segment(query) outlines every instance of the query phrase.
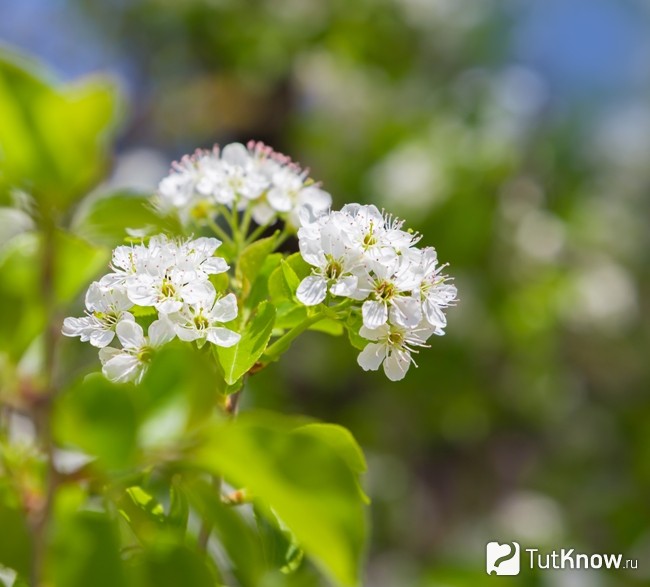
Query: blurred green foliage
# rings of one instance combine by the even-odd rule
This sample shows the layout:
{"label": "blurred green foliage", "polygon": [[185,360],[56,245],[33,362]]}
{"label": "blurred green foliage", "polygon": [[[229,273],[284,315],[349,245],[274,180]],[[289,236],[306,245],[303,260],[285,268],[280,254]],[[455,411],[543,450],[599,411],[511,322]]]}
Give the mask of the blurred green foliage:
{"label": "blurred green foliage", "polygon": [[[163,160],[220,140],[261,138],[310,166],[339,204],[352,200],[374,202],[402,216],[451,262],[461,299],[444,340],[437,340],[401,384],[359,372],[347,344],[314,332],[289,351],[287,362],[271,365],[265,374],[250,378],[243,409],[262,408],[312,415],[347,426],[368,453],[373,533],[366,575],[368,584],[466,587],[499,583],[484,572],[484,543],[494,538],[547,548],[574,546],[588,552],[621,552],[640,561],[637,573],[592,571],[585,581],[598,586],[644,585],[648,582],[650,459],[650,367],[648,188],[650,148],[620,116],[605,120],[588,118],[590,103],[558,115],[549,88],[537,74],[509,63],[506,47],[514,16],[507,3],[371,0],[313,2],[149,0],[106,3],[76,1],[112,47],[122,46],[135,82],[134,115],[124,129],[114,181],[143,147],[165,152]],[[89,393],[59,424],[70,442],[93,443],[110,468],[139,458],[143,440],[125,442],[155,414],[185,432],[188,420],[173,420],[184,372],[178,364],[135,395],[120,387],[99,411],[90,396],[109,395],[108,383],[89,392],[72,380],[98,366],[74,341],[60,344],[58,380],[74,394]],[[0,358],[3,401],[21,410],[30,405],[40,349],[37,336],[47,320],[36,270],[41,255],[38,238],[24,233],[5,245],[5,236],[20,218],[2,225],[0,260]],[[264,563],[256,560],[258,536],[215,499],[203,479],[183,491],[195,508],[210,515],[233,568],[228,571],[242,584],[277,585],[280,578],[264,575]],[[101,249],[120,242],[125,229],[156,221],[125,191],[119,201],[93,195],[72,212],[69,228]],[[172,538],[146,552],[133,551],[135,581],[202,583],[203,562]],[[41,460],[3,447],[3,467],[25,462],[13,485],[3,481],[3,518],[14,528],[27,527],[22,508],[43,475]],[[115,532],[91,512],[76,512],[86,497],[73,489],[60,495],[55,518],[94,535],[85,547],[115,554]],[[29,534],[16,530],[15,541],[0,541],[5,564],[25,573]],[[571,576],[523,573],[511,585],[566,585]],[[319,584],[309,565],[289,579],[297,585]],[[58,171],[48,161],[41,184],[60,188]],[[77,177],[66,201],[74,201],[90,184],[89,177]],[[134,424],[111,423],[111,406],[123,401],[124,416]],[[138,185],[147,174],[145,157],[130,179]],[[156,411],[151,394],[157,389],[171,389]],[[288,295],[281,280],[268,292],[272,299]],[[285,555],[291,541],[272,527]],[[171,497],[156,496],[168,520]],[[74,167],[74,147],[62,168]],[[74,554],[77,538],[62,550]],[[24,211],[26,202],[14,193],[14,200]],[[157,488],[159,472],[146,481]],[[0,102],[7,102],[2,78]]]}

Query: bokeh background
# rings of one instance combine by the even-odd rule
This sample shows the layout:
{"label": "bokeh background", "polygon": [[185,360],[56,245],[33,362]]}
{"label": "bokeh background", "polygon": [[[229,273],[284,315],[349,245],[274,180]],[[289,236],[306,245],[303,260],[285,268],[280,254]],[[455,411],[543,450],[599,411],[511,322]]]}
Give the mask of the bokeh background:
{"label": "bokeh background", "polygon": [[450,311],[448,333],[420,355],[419,368],[398,384],[360,370],[346,341],[310,332],[281,363],[252,379],[243,404],[307,414],[350,427],[368,454],[373,535],[368,557],[366,585],[373,587],[461,587],[499,584],[505,580],[484,575],[484,543],[497,537],[544,549],[571,547],[584,552],[615,552],[640,561],[637,572],[525,572],[508,584],[571,587],[650,585],[650,198],[650,5],[642,0],[23,0],[0,5],[0,39],[41,58],[66,80],[101,71],[119,77],[128,101],[109,186],[153,190],[172,159],[215,142],[260,139],[307,165],[340,205],[350,201],[374,203],[404,218],[450,265],[462,301]]}

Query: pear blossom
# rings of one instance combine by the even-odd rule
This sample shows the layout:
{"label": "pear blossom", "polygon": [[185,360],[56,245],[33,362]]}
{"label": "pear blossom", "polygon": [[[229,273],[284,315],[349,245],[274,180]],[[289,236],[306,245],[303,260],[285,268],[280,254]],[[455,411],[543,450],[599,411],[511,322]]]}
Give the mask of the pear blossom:
{"label": "pear blossom", "polygon": [[359,334],[370,341],[358,356],[357,362],[365,370],[378,370],[382,364],[386,376],[392,381],[397,381],[403,379],[412,363],[416,364],[411,354],[417,353],[417,347],[426,347],[426,340],[432,333],[433,328],[426,324],[412,329],[393,324],[385,324],[373,329],[362,326]]}
{"label": "pear blossom", "polygon": [[437,253],[431,246],[422,250],[421,263],[423,278],[420,285],[420,295],[423,316],[429,324],[435,328],[434,334],[442,335],[447,322],[443,309],[453,305],[457,297],[457,288],[452,284],[448,283],[449,278],[441,273],[447,265],[438,265]]}
{"label": "pear blossom", "polygon": [[369,270],[364,278],[365,284],[360,287],[368,293],[368,298],[362,305],[363,324],[368,328],[377,328],[389,321],[394,324],[406,327],[413,327],[419,325],[422,315],[420,300],[411,293],[420,286],[422,275],[419,266],[413,264],[408,257],[396,257],[391,260],[382,262],[376,261],[369,262],[367,266]]}
{"label": "pear blossom", "polygon": [[102,372],[111,381],[121,383],[132,381],[139,384],[156,350],[175,337],[173,325],[165,318],[154,321],[148,328],[148,336],[144,335],[143,327],[133,321],[122,321],[117,324],[116,333],[123,348],[105,347],[100,349],[99,356],[102,366]]}
{"label": "pear blossom", "polygon": [[239,343],[241,335],[221,325],[231,321],[238,315],[237,300],[234,294],[230,293],[223,297],[217,299],[215,295],[194,304],[186,304],[179,313],[170,315],[170,319],[174,324],[175,332],[179,339],[190,342],[197,341],[201,347],[206,341],[221,347],[229,347]]}
{"label": "pear blossom", "polygon": [[331,207],[332,197],[310,178],[308,170],[303,170],[289,158],[277,152],[260,142],[251,141],[245,146],[239,143],[232,143],[221,148],[217,145],[211,150],[198,150],[191,156],[184,156],[180,161],[173,164],[169,175],[160,182],[154,202],[160,212],[165,213],[175,211],[185,224],[192,221],[200,222],[219,213],[219,206],[225,206],[236,213],[250,208],[251,217],[261,226],[270,225],[279,217],[295,228],[299,227],[301,211],[307,208],[315,215],[323,214]]}
{"label": "pear blossom", "polygon": [[359,272],[362,272],[361,259],[359,252],[345,246],[345,242],[340,238],[335,225],[331,222],[322,222],[319,231],[314,234],[310,233],[308,228],[301,228],[299,232],[300,239],[299,244],[301,254],[304,260],[314,267],[311,275],[304,278],[297,289],[296,296],[302,303],[308,306],[316,305],[324,301],[328,291],[335,296],[343,296],[359,300],[365,298],[366,294],[358,290]]}
{"label": "pear blossom", "polygon": [[102,288],[97,281],[90,285],[85,301],[87,315],[79,318],[69,317],[64,320],[62,332],[65,336],[74,337],[79,335],[81,342],[88,342],[95,347],[102,348],[110,344],[114,338],[116,325],[121,321],[134,321],[133,315],[127,311],[133,306],[125,291],[120,288]]}
{"label": "pear blossom", "polygon": [[403,221],[383,214],[373,205],[347,204],[341,210],[342,217],[348,220],[344,228],[348,238],[353,246],[359,249],[370,259],[382,262],[389,261],[406,252],[418,242],[419,235],[402,230]]}

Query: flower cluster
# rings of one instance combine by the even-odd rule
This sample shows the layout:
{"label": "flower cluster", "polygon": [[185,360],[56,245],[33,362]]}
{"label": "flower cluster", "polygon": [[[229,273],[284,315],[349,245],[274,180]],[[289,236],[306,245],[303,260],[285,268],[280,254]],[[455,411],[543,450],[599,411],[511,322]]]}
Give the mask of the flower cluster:
{"label": "flower cluster", "polygon": [[308,177],[308,170],[303,170],[288,158],[260,142],[250,141],[247,146],[237,143],[228,144],[221,150],[217,145],[211,150],[197,150],[193,156],[186,156],[173,164],[171,173],[160,182],[157,197],[157,207],[164,212],[177,212],[184,223],[203,220],[217,214],[221,205],[236,212],[249,209],[253,219],[260,226],[270,225],[279,217],[293,227],[298,227],[300,214],[307,213],[314,217],[328,210],[331,205],[331,196]]}
{"label": "flower cluster", "polygon": [[[89,286],[85,301],[86,317],[65,318],[62,333],[67,336],[79,336],[81,340],[98,348],[104,374],[115,382],[140,381],[155,350],[176,337],[184,341],[196,341],[200,345],[207,341],[215,345],[227,347],[238,343],[240,335],[222,326],[237,316],[237,301],[233,293],[219,298],[209,276],[227,271],[229,267],[224,259],[213,255],[221,243],[216,238],[202,238],[180,241],[161,236],[151,237],[147,244],[117,247],[112,254],[111,272]],[[155,320],[148,326],[147,336],[135,316],[157,313]],[[117,336],[120,348],[109,346]]]}
{"label": "flower cluster", "polygon": [[445,265],[439,265],[436,252],[432,247],[418,248],[419,236],[403,229],[403,222],[384,215],[374,206],[370,205],[349,204],[340,211],[332,211],[301,227],[298,232],[300,251],[305,261],[312,266],[312,274],[302,280],[296,294],[299,301],[310,307],[324,302],[329,295],[348,298],[360,306],[363,324],[359,332],[360,336],[370,341],[358,357],[358,363],[365,370],[377,370],[382,364],[388,379],[397,380],[404,378],[418,347],[426,346],[426,340],[433,334],[442,335],[447,322],[443,310],[454,303],[457,293],[456,288],[443,273]]}

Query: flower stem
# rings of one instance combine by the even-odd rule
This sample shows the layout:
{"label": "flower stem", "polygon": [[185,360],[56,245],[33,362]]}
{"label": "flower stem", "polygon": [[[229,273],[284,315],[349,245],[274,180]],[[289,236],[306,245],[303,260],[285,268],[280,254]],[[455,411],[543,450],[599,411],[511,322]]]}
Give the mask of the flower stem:
{"label": "flower stem", "polygon": [[280,338],[267,348],[263,356],[264,362],[273,362],[285,351],[286,351],[291,342],[311,326],[328,316],[324,310],[304,320],[280,337]]}
{"label": "flower stem", "polygon": [[231,245],[232,243],[232,239],[226,233],[213,219],[208,217],[207,220],[207,224],[216,236],[220,238],[224,242]]}
{"label": "flower stem", "polygon": [[264,225],[260,225],[255,228],[245,241],[244,245],[248,245],[255,241],[258,237],[262,235],[264,231],[269,227],[265,223]]}

